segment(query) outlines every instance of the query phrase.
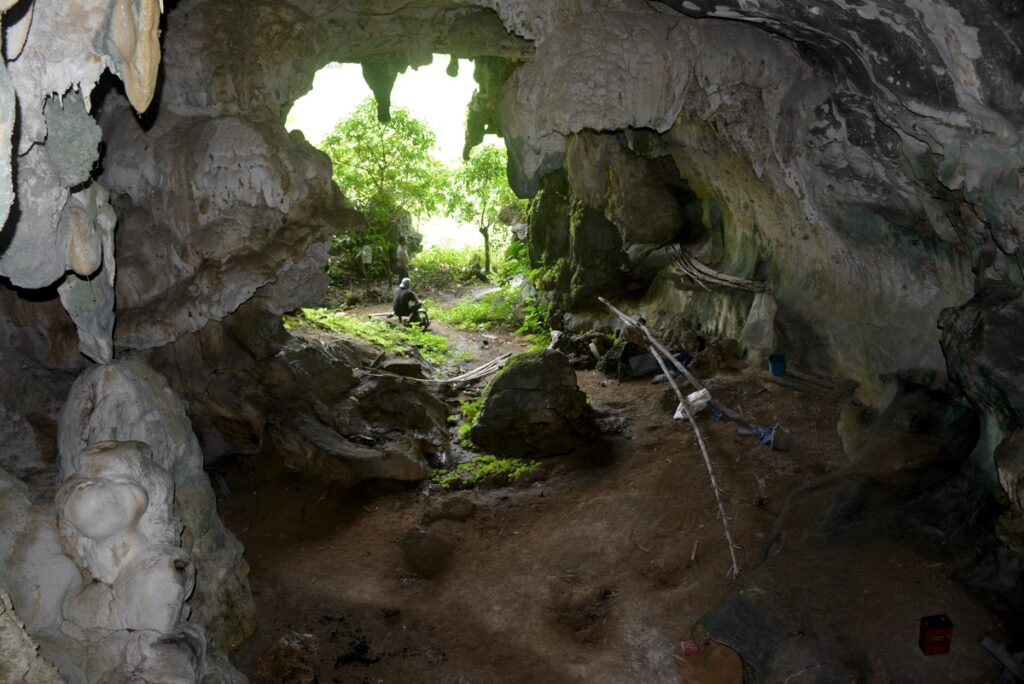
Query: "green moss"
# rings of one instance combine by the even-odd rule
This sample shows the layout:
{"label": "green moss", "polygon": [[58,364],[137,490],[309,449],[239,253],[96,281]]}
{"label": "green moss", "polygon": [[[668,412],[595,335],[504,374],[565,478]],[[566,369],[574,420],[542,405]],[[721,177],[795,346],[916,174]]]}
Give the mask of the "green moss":
{"label": "green moss", "polygon": [[433,364],[442,364],[453,359],[454,355],[446,338],[423,330],[415,326],[404,327],[392,325],[378,319],[365,319],[349,315],[344,312],[319,308],[317,309],[301,309],[299,316],[284,316],[283,321],[285,329],[291,331],[305,328],[348,335],[362,339],[389,352],[408,355],[416,348],[424,359]]}
{"label": "green moss", "polygon": [[571,239],[575,241],[577,233],[583,224],[585,213],[585,206],[582,201],[576,200],[571,203],[569,218],[569,227]]}
{"label": "green moss", "polygon": [[567,283],[567,277],[570,272],[568,260],[564,257],[557,259],[550,267],[537,269],[532,275],[533,281],[538,289],[550,291],[557,289]]}
{"label": "green moss", "polygon": [[472,449],[474,446],[469,434],[472,427],[476,422],[484,406],[486,395],[474,400],[461,401],[460,406],[461,422],[458,429],[459,441],[463,447]]}
{"label": "green moss", "polygon": [[445,489],[465,489],[484,483],[497,485],[514,484],[526,475],[538,471],[541,466],[540,461],[530,461],[519,459],[503,459],[490,455],[482,455],[474,458],[470,461],[459,465],[452,469],[439,469],[432,472],[431,480]]}

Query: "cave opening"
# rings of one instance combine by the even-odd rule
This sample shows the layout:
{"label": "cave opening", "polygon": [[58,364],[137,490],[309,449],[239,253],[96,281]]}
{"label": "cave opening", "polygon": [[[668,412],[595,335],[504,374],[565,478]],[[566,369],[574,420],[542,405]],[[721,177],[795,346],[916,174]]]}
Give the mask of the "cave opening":
{"label": "cave opening", "polygon": [[[526,0],[287,0],[74,0],[56,3],[6,2],[0,92],[0,374],[0,682],[31,674],[30,681],[727,681],[998,681],[1024,661],[1024,401],[1020,394],[1022,151],[1021,15],[1004,2],[880,3],[874,8],[743,0],[567,3]],[[350,63],[373,94],[368,119],[399,127],[402,83],[428,68],[472,76],[475,94],[454,96],[435,86],[417,100],[468,100],[449,121],[462,170],[441,183],[445,192],[472,179],[470,161],[499,134],[503,198],[465,210],[469,232],[497,245],[473,262],[414,254],[409,275],[430,327],[387,318],[398,279],[398,236],[415,244],[415,224],[392,176],[373,196],[337,180],[357,164],[332,159],[288,119],[322,67]],[[382,238],[368,265],[359,257],[374,231]],[[431,286],[430,268],[444,285],[464,274],[462,290]]]}

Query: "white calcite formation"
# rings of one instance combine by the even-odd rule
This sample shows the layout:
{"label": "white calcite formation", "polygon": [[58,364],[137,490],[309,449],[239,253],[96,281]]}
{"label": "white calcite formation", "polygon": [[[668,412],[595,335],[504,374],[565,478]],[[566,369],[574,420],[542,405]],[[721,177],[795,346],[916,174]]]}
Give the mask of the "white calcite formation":
{"label": "white calcite formation", "polygon": [[4,590],[0,588],[0,681],[9,682],[19,682],[23,684],[61,684],[63,681],[56,669],[38,654],[38,646],[27,634],[23,625],[15,612],[10,598]]}
{"label": "white calcite formation", "polygon": [[[60,471],[64,484],[57,498],[62,511],[68,511],[68,500],[76,504],[74,478],[86,478],[81,484],[125,511],[135,511],[139,485],[145,490],[148,505],[142,510],[136,527],[126,528],[100,540],[93,537],[82,540],[83,550],[98,559],[107,582],[116,568],[105,565],[102,559],[109,546],[118,562],[124,561],[121,549],[182,546],[189,565],[195,564],[196,587],[190,602],[193,621],[204,626],[220,644],[234,644],[251,629],[252,603],[246,578],[248,571],[239,542],[223,525],[217,515],[213,491],[203,468],[203,456],[182,404],[161,375],[139,362],[117,362],[88,370],[79,376],[65,405],[59,425]],[[89,478],[102,471],[103,484],[93,484]],[[85,496],[84,508],[87,512],[92,497]],[[137,484],[125,484],[126,477]]]}
{"label": "white calcite formation", "polygon": [[240,677],[215,647],[237,638],[250,620],[251,606],[239,544],[220,524],[200,453],[181,404],[160,376],[142,364],[124,362],[97,366],[81,375],[71,391],[59,424],[59,486],[52,506],[31,500],[29,488],[0,469],[0,581],[29,636],[69,682],[165,682],[238,681]]}
{"label": "white calcite formation", "polygon": [[[94,182],[92,170],[99,158],[100,129],[90,115],[92,91],[107,68],[123,78],[128,96],[137,111],[146,111],[154,96],[160,59],[159,23],[162,7],[160,0],[78,0],[69,3],[26,0],[18,3],[8,0],[0,5],[0,12],[10,12],[13,18],[5,18],[4,66],[0,66],[0,219],[6,218],[14,206],[15,218],[0,231],[0,274],[17,287],[38,288],[61,285],[61,300],[80,331],[82,353],[100,362],[113,358],[114,301],[113,290],[114,271],[113,228],[116,221],[105,190]],[[15,110],[18,114],[19,132],[14,136]]]}

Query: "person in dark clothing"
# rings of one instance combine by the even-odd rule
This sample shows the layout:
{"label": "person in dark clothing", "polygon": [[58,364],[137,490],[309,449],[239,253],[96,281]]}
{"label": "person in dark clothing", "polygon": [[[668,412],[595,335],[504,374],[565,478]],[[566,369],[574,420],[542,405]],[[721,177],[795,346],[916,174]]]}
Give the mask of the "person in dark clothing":
{"label": "person in dark clothing", "polygon": [[407,277],[402,279],[401,283],[395,292],[393,303],[393,314],[399,317],[401,323],[403,318],[408,317],[410,322],[421,324],[425,330],[429,323],[414,292],[410,289],[410,279]]}

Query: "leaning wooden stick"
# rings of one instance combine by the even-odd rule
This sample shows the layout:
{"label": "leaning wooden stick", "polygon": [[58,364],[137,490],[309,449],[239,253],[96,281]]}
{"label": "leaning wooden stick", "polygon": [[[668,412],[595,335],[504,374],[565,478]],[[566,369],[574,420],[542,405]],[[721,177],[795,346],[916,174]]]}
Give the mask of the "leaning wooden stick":
{"label": "leaning wooden stick", "polygon": [[739,571],[738,563],[735,552],[736,547],[732,539],[730,530],[719,487],[713,469],[707,448],[694,416],[689,402],[669,372],[668,368],[660,353],[652,346],[650,351],[666,376],[682,405],[686,416],[696,436],[709,476],[722,522],[732,562],[732,576],[737,578]]}
{"label": "leaning wooden stick", "polygon": [[[655,348],[667,359],[671,362],[677,371],[682,374],[695,390],[699,391],[705,389],[702,383],[665,347],[655,338],[646,325],[624,313],[602,297],[598,297],[599,301],[605,305],[625,323],[640,330],[644,335],[653,352]],[[710,404],[731,419],[744,422],[740,413],[729,408],[712,398]]]}
{"label": "leaning wooden stick", "polygon": [[[638,324],[601,297],[601,301],[620,317],[623,321],[640,328],[644,333],[649,343],[649,350],[670,383],[696,436],[708,472],[725,533],[732,563],[732,576],[737,578],[739,571],[738,563],[735,552],[736,546],[733,542],[721,494],[705,442],[694,417],[690,403],[671,374],[659,349],[660,344],[656,344],[651,341],[652,335],[642,324]],[[694,386],[703,389],[699,382],[692,375],[688,374]]]}

